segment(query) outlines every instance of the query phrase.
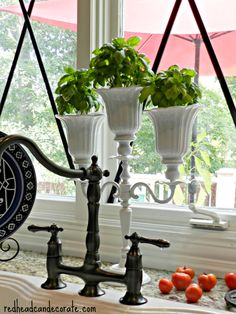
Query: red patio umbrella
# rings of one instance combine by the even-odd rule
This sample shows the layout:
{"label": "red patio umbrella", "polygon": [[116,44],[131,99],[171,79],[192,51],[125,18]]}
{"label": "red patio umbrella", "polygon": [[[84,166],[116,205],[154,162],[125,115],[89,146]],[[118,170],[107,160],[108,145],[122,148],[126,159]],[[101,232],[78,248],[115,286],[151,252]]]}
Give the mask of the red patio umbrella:
{"label": "red patio umbrella", "polygon": [[[202,75],[215,75],[214,69],[196,23],[194,17],[187,0],[183,0],[180,7],[160,63],[159,69],[166,69],[173,64],[178,64],[182,67],[189,67],[194,68]],[[153,65],[158,48],[160,45],[167,23],[176,0],[125,0],[124,20],[125,38],[136,35],[140,36],[142,40],[138,48],[140,52],[144,52],[150,59]],[[194,0],[198,8],[221,67],[225,75],[231,76],[236,74],[236,21],[233,12],[236,12],[236,0]]]}
{"label": "red patio umbrella", "polygon": [[[47,1],[42,1],[34,3],[34,7],[31,15],[31,19],[39,22],[58,27],[76,32],[77,30],[77,0],[45,0]],[[0,11],[14,14],[22,16],[22,11],[20,5],[11,5],[13,6],[0,7]]]}
{"label": "red patio umbrella", "polygon": [[[166,69],[171,65],[177,64],[182,67],[196,68],[197,58],[196,60],[196,55],[198,47],[197,45],[200,44],[200,55],[198,60],[199,64],[199,70],[197,70],[202,76],[215,75],[214,69],[210,60],[208,53],[200,35],[198,34],[184,34],[180,35],[170,35],[163,56],[160,63],[159,70]],[[223,72],[227,76],[232,76],[236,74],[236,31],[229,31],[231,32],[210,33],[208,34],[211,40],[214,49]],[[153,63],[157,54],[157,50],[160,45],[163,36],[159,34],[150,34],[138,32],[125,32],[125,37],[138,36],[143,39],[138,47],[138,51],[145,53],[151,61],[151,66]],[[230,46],[230,49],[226,48]]]}
{"label": "red patio umbrella", "polygon": [[[183,0],[162,58],[159,69],[166,69],[171,65],[176,63],[183,67],[197,67],[196,61],[199,63],[199,73],[202,75],[215,75],[214,70],[205,47],[199,34],[199,30],[194,19],[191,9],[187,0]],[[138,50],[147,54],[153,64],[158,49],[175,0],[124,0],[124,20],[125,38],[136,35],[141,37],[142,41],[138,48]],[[236,71],[236,61],[233,56],[236,56],[236,19],[232,12],[236,12],[236,0],[195,0],[209,35],[212,40],[212,44],[224,74],[228,76],[235,75]],[[47,0],[35,3],[31,16],[31,19],[39,22],[74,31],[77,31],[77,0]],[[0,11],[23,15],[19,4],[14,6],[0,7]],[[200,59],[197,59],[197,49],[199,43],[200,45]]]}
{"label": "red patio umbrella", "polygon": [[[124,15],[125,31],[134,31],[148,33],[162,34],[164,31],[174,5],[176,0],[124,0]],[[235,16],[236,4],[236,0],[194,0],[197,6],[206,27],[209,32],[217,32],[225,30],[234,30],[236,25]],[[194,34],[199,33],[199,29],[193,18],[193,14],[190,8],[188,0],[182,0],[176,20],[173,27],[173,33],[178,34],[187,34],[185,33]]]}

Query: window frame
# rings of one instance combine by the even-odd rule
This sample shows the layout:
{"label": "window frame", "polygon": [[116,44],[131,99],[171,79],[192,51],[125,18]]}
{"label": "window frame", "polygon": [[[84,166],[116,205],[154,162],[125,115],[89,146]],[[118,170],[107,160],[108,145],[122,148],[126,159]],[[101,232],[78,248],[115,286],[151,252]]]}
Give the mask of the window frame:
{"label": "window frame", "polygon": [[[236,266],[234,259],[234,251],[236,231],[236,213],[231,209],[227,210],[218,208],[214,209],[222,218],[231,221],[228,231],[219,231],[196,229],[189,226],[189,218],[193,215],[187,207],[179,206],[152,204],[132,204],[133,215],[131,228],[144,236],[155,237],[163,237],[173,242],[173,248],[165,252],[154,251],[152,247],[142,247],[142,252],[144,256],[144,265],[151,267],[173,270],[177,264],[190,264],[197,270],[214,271],[220,275]],[[46,252],[46,246],[47,234],[39,233],[33,237],[26,229],[28,225],[33,224],[43,225],[55,222],[62,226],[66,230],[62,237],[65,254],[84,256],[85,248],[84,242],[87,224],[87,202],[83,195],[79,184],[77,184],[76,198],[59,197],[38,195],[35,205],[30,216],[22,229],[16,233],[23,249],[37,250]],[[90,59],[92,50],[103,43],[109,41],[116,36],[122,34],[122,8],[123,0],[78,0],[78,57],[78,67],[87,67]],[[103,260],[118,262],[121,242],[119,216],[120,206],[116,204],[108,204],[102,203],[99,217],[101,236],[101,256]],[[99,145],[105,144],[99,157],[101,168],[111,170],[111,181],[116,170],[116,163],[107,158],[116,151],[116,146],[106,124]]]}

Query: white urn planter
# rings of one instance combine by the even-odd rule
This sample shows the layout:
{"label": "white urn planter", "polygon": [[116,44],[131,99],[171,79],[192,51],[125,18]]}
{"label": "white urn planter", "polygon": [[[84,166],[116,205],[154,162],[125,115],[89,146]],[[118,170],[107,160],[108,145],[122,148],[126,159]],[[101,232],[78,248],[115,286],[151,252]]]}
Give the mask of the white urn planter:
{"label": "white urn planter", "polygon": [[108,122],[108,126],[115,136],[114,140],[119,142],[118,155],[123,156],[129,156],[131,153],[130,142],[134,140],[136,132],[139,130],[141,124],[142,114],[142,106],[139,101],[139,95],[142,88],[143,87],[135,86],[133,87],[129,87],[106,88],[102,88],[97,90],[98,94],[100,94],[104,101],[106,109]]}
{"label": "white urn planter", "polygon": [[181,106],[162,108],[156,108],[149,111],[144,112],[149,116],[153,123],[155,131],[156,149],[157,153],[161,156],[163,165],[164,163],[167,167],[166,173],[166,178],[170,180],[170,182],[174,182],[179,176],[178,166],[182,164],[184,155],[186,154],[189,148],[190,141],[190,137],[195,119],[199,110],[202,107],[198,104],[187,106]]}
{"label": "white urn planter", "polygon": [[68,149],[73,159],[76,168],[82,167],[86,168],[90,165],[91,161],[91,156],[97,153],[96,150],[97,137],[99,129],[104,119],[104,113],[93,113],[85,115],[56,115],[56,119],[57,118],[62,121],[62,122],[65,127],[67,136],[68,144]]}

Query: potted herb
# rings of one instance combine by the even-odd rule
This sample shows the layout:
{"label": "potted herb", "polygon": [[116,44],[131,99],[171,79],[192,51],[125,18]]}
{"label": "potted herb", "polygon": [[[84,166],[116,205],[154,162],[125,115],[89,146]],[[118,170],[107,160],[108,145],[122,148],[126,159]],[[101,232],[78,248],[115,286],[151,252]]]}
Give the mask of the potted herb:
{"label": "potted herb", "polygon": [[143,88],[140,98],[142,102],[143,101],[149,98],[149,100],[146,104],[146,106],[155,106],[159,108],[178,106],[186,106],[191,105],[197,103],[201,96],[201,92],[199,87],[194,81],[194,77],[196,76],[196,72],[192,69],[184,68],[180,69],[178,65],[172,65],[166,71],[161,71],[155,75],[152,76],[147,86]]}
{"label": "potted herb", "polygon": [[65,73],[59,80],[55,92],[57,94],[56,101],[59,113],[56,117],[62,121],[66,129],[69,151],[72,156],[77,167],[87,167],[90,163],[90,158],[95,152],[95,147],[98,130],[104,118],[104,114],[98,111],[102,108],[103,102],[100,95],[94,90],[89,70],[85,69],[76,70],[70,67],[64,69]]}
{"label": "potted herb", "polygon": [[103,104],[99,96],[94,89],[92,83],[91,74],[88,69],[84,69],[76,70],[70,67],[64,69],[65,73],[59,80],[55,92],[58,96],[56,98],[56,102],[58,107],[58,111],[61,115],[66,113],[69,114],[73,113],[80,114],[87,114],[90,112],[95,112],[99,110]]}
{"label": "potted herb", "polygon": [[[139,95],[142,88],[153,74],[149,66],[149,61],[144,54],[140,54],[136,49],[141,40],[139,37],[134,36],[127,39],[121,37],[113,39],[111,43],[105,44],[101,47],[94,50],[90,65],[91,74],[93,81],[98,93],[102,96],[104,100],[108,118],[108,123],[110,128],[115,135],[115,140],[119,141],[125,139],[130,142],[135,138],[135,132],[139,129],[141,121],[142,107],[141,103],[139,101]],[[128,154],[131,152],[126,152],[119,152],[119,154]]]}
{"label": "potted herb", "polygon": [[140,37],[135,36],[127,39],[121,37],[113,39],[111,43],[105,44],[101,47],[94,50],[93,53],[94,57],[90,60],[90,67],[95,87],[99,87],[99,86],[112,88],[117,87],[143,86],[148,77],[154,75],[149,66],[150,61],[144,54],[140,54],[136,49],[141,40]]}
{"label": "potted herb", "polygon": [[175,181],[179,176],[178,167],[183,161],[183,157],[186,153],[189,147],[190,136],[194,122],[200,106],[198,102],[201,96],[201,92],[199,86],[193,81],[196,74],[194,70],[185,68],[181,69],[177,65],[173,65],[165,71],[161,71],[151,78],[149,85],[143,88],[140,98],[142,101],[146,100],[146,108],[155,107],[150,110],[145,111],[152,121],[155,129],[156,141],[156,149],[162,158],[162,163],[167,166],[166,177],[171,181]]}

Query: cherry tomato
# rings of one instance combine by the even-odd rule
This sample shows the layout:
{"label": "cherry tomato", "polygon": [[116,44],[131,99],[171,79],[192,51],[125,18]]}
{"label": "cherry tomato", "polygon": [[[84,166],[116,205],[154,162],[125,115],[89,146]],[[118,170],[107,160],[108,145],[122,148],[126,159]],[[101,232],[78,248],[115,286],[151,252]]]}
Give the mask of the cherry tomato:
{"label": "cherry tomato", "polygon": [[173,285],[172,281],[166,278],[161,278],[159,281],[159,285],[158,283],[160,291],[164,294],[168,294],[173,288],[174,285]]}
{"label": "cherry tomato", "polygon": [[236,289],[236,273],[230,272],[228,273],[226,273],[224,277],[225,282],[227,286],[230,290]]}
{"label": "cherry tomato", "polygon": [[209,291],[213,288],[214,288],[217,282],[216,276],[215,275],[210,273],[211,274],[202,274],[198,276],[198,283],[200,287],[201,287],[203,291]]}
{"label": "cherry tomato", "polygon": [[172,274],[172,281],[174,285],[177,290],[184,290],[191,284],[192,280],[190,276],[188,274],[179,272],[176,272]]}
{"label": "cherry tomato", "polygon": [[192,303],[196,303],[201,297],[203,292],[202,291],[201,287],[198,285],[194,283],[192,284],[191,284],[187,287],[185,291],[185,295],[187,300],[187,302]]}
{"label": "cherry tomato", "polygon": [[177,266],[176,272],[179,272],[188,274],[192,279],[194,278],[195,274],[194,270],[190,267],[182,266],[178,267]]}

